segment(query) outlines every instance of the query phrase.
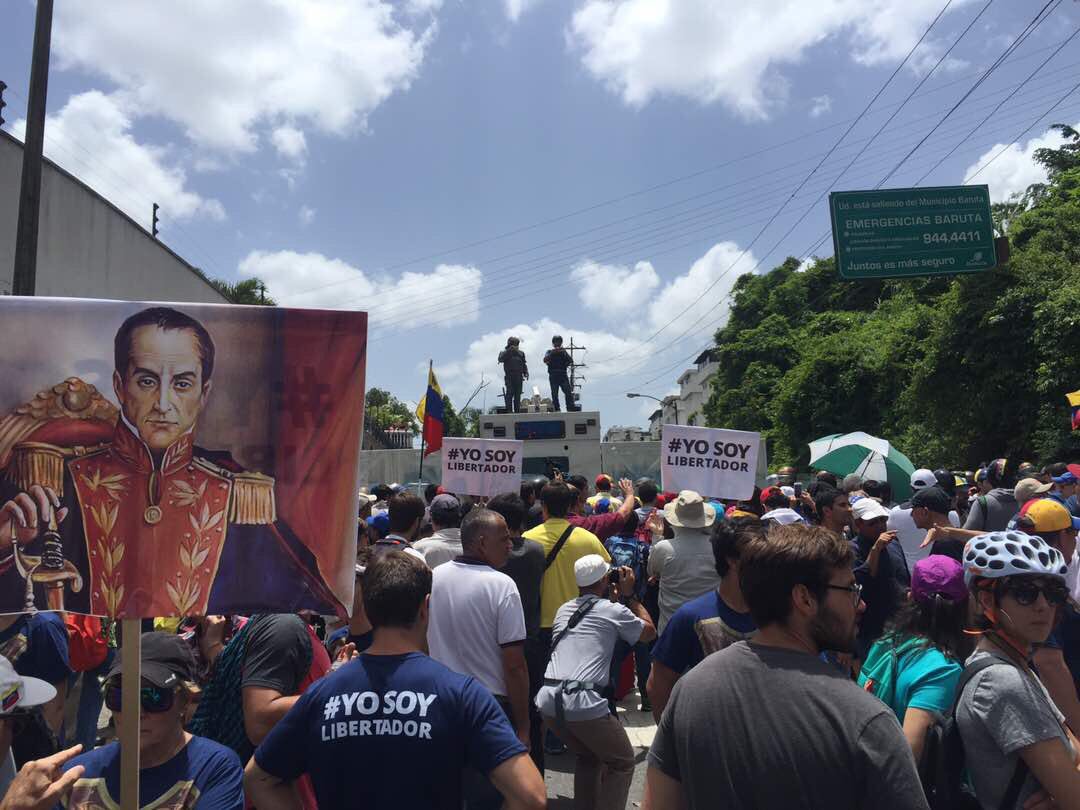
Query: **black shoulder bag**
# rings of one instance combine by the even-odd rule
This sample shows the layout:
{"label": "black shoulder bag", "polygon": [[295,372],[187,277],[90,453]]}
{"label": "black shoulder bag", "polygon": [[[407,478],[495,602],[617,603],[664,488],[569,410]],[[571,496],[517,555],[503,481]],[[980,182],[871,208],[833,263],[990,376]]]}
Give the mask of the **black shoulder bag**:
{"label": "black shoulder bag", "polygon": [[571,524],[566,529],[546,557],[544,568],[545,572],[550,567],[576,527]]}

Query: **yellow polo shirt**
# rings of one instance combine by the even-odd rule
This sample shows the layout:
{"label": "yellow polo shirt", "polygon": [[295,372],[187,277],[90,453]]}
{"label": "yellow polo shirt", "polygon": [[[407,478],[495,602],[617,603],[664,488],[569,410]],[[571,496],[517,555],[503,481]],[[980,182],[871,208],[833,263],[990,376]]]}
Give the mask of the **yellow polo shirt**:
{"label": "yellow polo shirt", "polygon": [[[610,563],[611,557],[596,535],[582,528],[576,526],[551,565],[544,573],[541,585],[541,611],[540,628],[551,628],[558,608],[580,594],[574,574],[574,565],[577,560],[589,554],[599,554]],[[569,525],[567,519],[553,518],[524,533],[522,537],[542,543],[545,556],[550,552]]]}

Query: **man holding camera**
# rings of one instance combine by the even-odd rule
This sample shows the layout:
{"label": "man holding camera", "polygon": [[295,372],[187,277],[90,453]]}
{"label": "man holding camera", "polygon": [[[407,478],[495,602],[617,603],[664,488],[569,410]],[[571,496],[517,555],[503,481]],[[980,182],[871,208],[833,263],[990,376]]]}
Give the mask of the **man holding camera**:
{"label": "man holding camera", "polygon": [[597,553],[578,558],[573,569],[580,596],[563,604],[556,613],[552,629],[551,658],[536,703],[545,721],[577,756],[574,780],[575,807],[612,810],[625,808],[634,768],[634,750],[621,723],[610,713],[605,693],[608,686],[610,664],[616,642],[621,639],[630,645],[653,640],[657,635],[652,620],[635,595],[635,576],[629,567],[614,569]]}

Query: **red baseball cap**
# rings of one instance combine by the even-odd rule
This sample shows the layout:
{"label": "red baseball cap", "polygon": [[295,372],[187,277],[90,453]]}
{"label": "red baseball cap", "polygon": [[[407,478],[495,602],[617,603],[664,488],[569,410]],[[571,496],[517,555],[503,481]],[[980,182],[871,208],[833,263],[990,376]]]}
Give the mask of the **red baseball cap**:
{"label": "red baseball cap", "polygon": [[601,473],[596,478],[594,483],[598,486],[605,481],[610,483],[614,480],[609,475]]}
{"label": "red baseball cap", "polygon": [[767,500],[777,494],[784,495],[785,499],[786,497],[779,486],[769,486],[761,491],[759,498],[761,504],[765,505]]}

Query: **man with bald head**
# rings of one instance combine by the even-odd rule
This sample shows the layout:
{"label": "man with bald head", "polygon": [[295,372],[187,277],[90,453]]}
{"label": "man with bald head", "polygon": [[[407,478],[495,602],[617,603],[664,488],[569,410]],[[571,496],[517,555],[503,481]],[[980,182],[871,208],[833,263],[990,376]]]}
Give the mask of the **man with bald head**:
{"label": "man with bald head", "polygon": [[[521,599],[516,585],[510,577],[498,570],[505,565],[512,547],[509,531],[503,516],[485,508],[473,508],[461,523],[462,556],[435,568],[433,574],[428,643],[431,657],[453,670],[476,678],[492,693],[509,718],[521,742],[528,748],[530,737],[528,703],[529,681],[524,649],[526,630]],[[480,775],[466,775],[466,794],[480,807],[500,807],[501,797]]]}

